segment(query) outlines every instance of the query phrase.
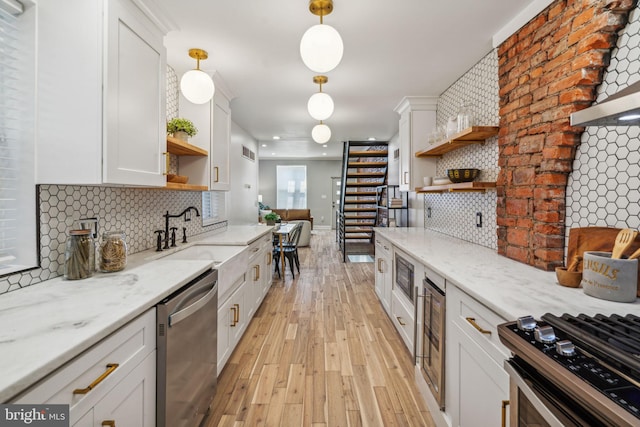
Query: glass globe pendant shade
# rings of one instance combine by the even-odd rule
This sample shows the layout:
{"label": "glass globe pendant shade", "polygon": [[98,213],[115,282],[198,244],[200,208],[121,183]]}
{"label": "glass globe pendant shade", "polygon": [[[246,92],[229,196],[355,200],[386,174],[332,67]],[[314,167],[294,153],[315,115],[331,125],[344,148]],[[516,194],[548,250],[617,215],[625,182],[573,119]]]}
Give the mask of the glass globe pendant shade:
{"label": "glass globe pendant shade", "polygon": [[324,124],[317,124],[312,130],[312,138],[316,143],[321,144],[328,142],[331,137],[331,131],[329,127]]}
{"label": "glass globe pendant shade", "polygon": [[303,36],[300,45],[300,51],[301,57],[305,65],[314,72],[324,73],[333,70],[341,61],[343,54],[343,43],[340,35],[337,30],[330,26],[325,24],[317,24],[308,29]]}
{"label": "glass globe pendant shade", "polygon": [[209,75],[198,69],[187,71],[182,77],[180,83],[180,88],[183,95],[186,99],[195,104],[203,104],[209,102],[212,98],[215,91],[215,87],[213,81]]}
{"label": "glass globe pendant shade", "polygon": [[319,92],[312,95],[309,100],[307,105],[309,114],[316,120],[320,121],[328,119],[333,113],[334,109],[334,105],[332,97],[325,93]]}

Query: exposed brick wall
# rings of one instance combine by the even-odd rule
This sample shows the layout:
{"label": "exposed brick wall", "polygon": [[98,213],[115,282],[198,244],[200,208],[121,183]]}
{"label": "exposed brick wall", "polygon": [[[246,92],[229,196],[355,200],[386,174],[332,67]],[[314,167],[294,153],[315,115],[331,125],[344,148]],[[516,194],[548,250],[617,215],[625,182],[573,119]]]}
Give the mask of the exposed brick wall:
{"label": "exposed brick wall", "polygon": [[595,99],[595,91],[608,64],[611,49],[615,46],[618,31],[624,27],[629,11],[635,6],[636,0],[557,0],[535,18],[499,46],[500,130],[498,141],[500,171],[497,182],[498,253],[512,259],[546,270],[551,270],[563,263],[564,250],[565,190],[575,153],[583,128],[570,126],[569,117],[571,113],[589,106]]}

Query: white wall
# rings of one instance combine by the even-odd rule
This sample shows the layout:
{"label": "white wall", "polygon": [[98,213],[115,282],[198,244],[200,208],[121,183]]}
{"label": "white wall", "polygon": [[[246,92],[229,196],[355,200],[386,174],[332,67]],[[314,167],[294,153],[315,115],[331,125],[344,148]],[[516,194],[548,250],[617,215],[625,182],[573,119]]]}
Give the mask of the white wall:
{"label": "white wall", "polygon": [[[227,197],[227,209],[228,221],[230,225],[238,225],[253,224],[258,222],[258,207],[257,203],[258,187],[258,178],[257,141],[250,136],[245,130],[232,121],[231,127],[230,144],[230,190]],[[256,160],[251,160],[243,157],[243,145],[256,153]]]}
{"label": "white wall", "polygon": [[259,165],[259,192],[262,196],[264,204],[268,205],[272,208],[279,208],[276,205],[276,173],[277,165],[307,165],[307,208],[311,209],[311,214],[314,218],[314,227],[330,227],[332,218],[331,195],[331,177],[340,177],[341,173],[341,160],[311,160],[301,159],[299,160],[260,160]]}

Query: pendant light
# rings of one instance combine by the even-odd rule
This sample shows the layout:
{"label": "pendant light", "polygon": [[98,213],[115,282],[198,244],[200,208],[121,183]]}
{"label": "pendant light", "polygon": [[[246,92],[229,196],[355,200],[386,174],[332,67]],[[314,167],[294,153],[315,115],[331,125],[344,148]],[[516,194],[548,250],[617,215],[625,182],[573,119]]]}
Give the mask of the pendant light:
{"label": "pendant light", "polygon": [[330,95],[322,92],[322,85],[327,83],[328,79],[326,76],[314,76],[313,81],[314,83],[319,84],[319,92],[312,95],[309,99],[307,107],[308,107],[308,111],[312,118],[320,121],[328,119],[333,114],[334,108],[334,103]]}
{"label": "pendant light", "polygon": [[208,58],[208,53],[201,49],[189,49],[189,56],[197,60],[197,65],[196,69],[186,72],[182,77],[180,83],[180,88],[183,95],[186,99],[195,104],[203,104],[209,102],[212,98],[215,91],[215,87],[212,79],[209,75],[202,71],[201,71],[199,66],[200,60],[204,60]]}
{"label": "pendant light", "polygon": [[320,17],[320,24],[313,26],[306,31],[303,36],[300,45],[300,55],[305,65],[314,72],[325,73],[334,69],[341,61],[343,54],[343,43],[340,34],[332,27],[323,23],[323,16],[330,14],[333,10],[333,0],[310,0],[309,7],[311,13]]}
{"label": "pendant light", "polygon": [[318,125],[314,126],[311,133],[313,139],[316,143],[321,144],[328,142],[331,137],[331,131],[329,127],[321,121]]}

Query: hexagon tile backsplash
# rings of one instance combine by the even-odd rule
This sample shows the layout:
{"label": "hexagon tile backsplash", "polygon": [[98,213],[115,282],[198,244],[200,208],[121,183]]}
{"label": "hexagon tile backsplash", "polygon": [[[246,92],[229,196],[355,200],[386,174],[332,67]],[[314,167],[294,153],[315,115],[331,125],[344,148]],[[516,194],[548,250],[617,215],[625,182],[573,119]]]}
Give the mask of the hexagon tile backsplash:
{"label": "hexagon tile backsplash", "polygon": [[[0,294],[44,281],[62,275],[64,263],[64,249],[67,232],[74,227],[76,221],[82,218],[98,217],[98,245],[103,232],[121,230],[125,232],[129,253],[131,254],[153,248],[156,242],[155,230],[164,228],[164,214],[168,211],[172,214],[178,214],[189,206],[195,206],[202,213],[201,192],[173,191],[158,189],[86,186],[40,185],[39,190],[40,226],[40,268],[0,278]],[[194,217],[188,222],[183,222],[179,219],[173,219],[172,226],[186,227],[188,237],[226,227],[226,221],[210,226],[203,227],[200,218]]]}
{"label": "hexagon tile backsplash", "polygon": [[[567,187],[566,210],[566,240],[570,228],[593,226],[640,229],[640,126],[588,126],[582,135],[581,144],[577,150]],[[597,103],[640,79],[640,6],[631,11],[627,25],[618,38],[617,46],[612,52],[610,64],[598,89]]]}

